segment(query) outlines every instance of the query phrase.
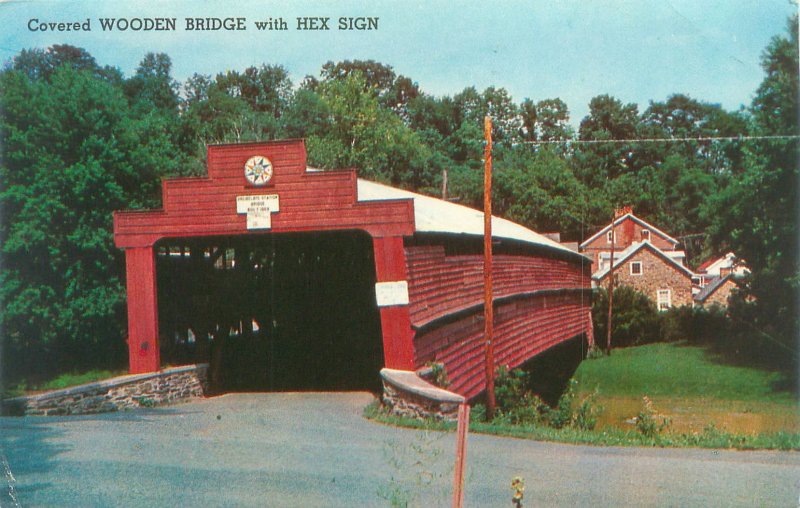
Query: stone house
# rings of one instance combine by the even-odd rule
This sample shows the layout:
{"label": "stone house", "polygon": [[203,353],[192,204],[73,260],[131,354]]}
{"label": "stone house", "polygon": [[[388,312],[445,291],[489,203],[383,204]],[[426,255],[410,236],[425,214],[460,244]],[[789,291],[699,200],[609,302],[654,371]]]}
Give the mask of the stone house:
{"label": "stone house", "polygon": [[716,279],[725,277],[731,273],[736,277],[741,277],[750,272],[742,261],[736,257],[733,252],[729,252],[722,256],[710,259],[700,265],[696,271],[696,281],[699,287],[702,288],[713,282]]}
{"label": "stone house", "polygon": [[678,249],[679,241],[653,225],[634,215],[629,206],[618,212],[618,216],[613,222],[613,229],[610,223],[579,245],[579,252],[591,257],[594,263],[596,274],[610,266],[612,239],[616,259],[619,254],[635,244],[646,242],[680,264],[685,266],[685,252]]}
{"label": "stone house", "polygon": [[[624,250],[615,255],[614,272],[615,284],[630,286],[651,298],[656,303],[658,310],[662,311],[675,306],[691,305],[693,301],[692,290],[692,272],[678,261],[648,241],[633,243]],[[596,285],[600,286],[607,285],[609,276],[611,272],[609,264],[602,269],[594,273],[592,277]]]}
{"label": "stone house", "polygon": [[679,241],[660,229],[635,215],[629,206],[617,211],[614,220],[579,245],[579,251],[592,258],[595,264],[595,270],[592,276],[595,286],[607,284],[612,261],[612,240],[613,244],[614,277],[616,284],[631,286],[651,298],[661,311],[671,307],[692,304],[692,279],[694,275],[686,266],[685,252],[679,248]]}
{"label": "stone house", "polygon": [[695,295],[695,305],[705,307],[717,304],[723,307],[727,307],[729,298],[733,292],[738,286],[736,282],[736,275],[730,271],[727,275],[720,277],[716,277],[703,287],[699,293]]}

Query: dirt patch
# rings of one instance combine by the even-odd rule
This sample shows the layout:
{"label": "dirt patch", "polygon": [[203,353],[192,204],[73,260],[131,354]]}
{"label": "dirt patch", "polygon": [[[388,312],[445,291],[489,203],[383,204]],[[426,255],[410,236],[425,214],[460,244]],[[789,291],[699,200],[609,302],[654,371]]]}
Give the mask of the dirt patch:
{"label": "dirt patch", "polygon": [[[800,432],[800,405],[783,404],[755,401],[729,401],[694,398],[665,398],[651,397],[658,413],[671,419],[671,431],[679,433],[701,432],[706,427],[713,424],[718,429],[737,434],[753,434],[783,431],[792,432]],[[641,398],[629,397],[600,397],[597,402],[605,408],[598,420],[598,427],[608,426],[624,429],[634,429],[634,418],[642,408]]]}

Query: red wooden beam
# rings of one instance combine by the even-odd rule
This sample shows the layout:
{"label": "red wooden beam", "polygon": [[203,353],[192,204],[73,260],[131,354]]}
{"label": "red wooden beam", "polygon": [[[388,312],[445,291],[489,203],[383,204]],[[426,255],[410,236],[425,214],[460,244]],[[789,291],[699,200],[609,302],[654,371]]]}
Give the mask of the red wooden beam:
{"label": "red wooden beam", "polygon": [[[381,324],[384,350],[384,363],[386,367],[404,370],[411,370],[415,369],[414,358],[413,331],[411,327],[409,305],[398,305],[380,307]],[[373,237],[373,244],[376,273],[376,282],[394,282],[407,281],[407,274],[403,237]]]}
{"label": "red wooden beam", "polygon": [[155,269],[155,258],[153,249],[150,247],[126,249],[127,302],[128,320],[129,369],[132,374],[160,371],[160,356],[158,330],[158,314]]}

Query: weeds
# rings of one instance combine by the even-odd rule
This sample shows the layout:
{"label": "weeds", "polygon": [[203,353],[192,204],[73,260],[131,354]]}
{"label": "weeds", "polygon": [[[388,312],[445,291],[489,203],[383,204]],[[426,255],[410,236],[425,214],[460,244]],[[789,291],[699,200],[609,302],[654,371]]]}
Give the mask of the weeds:
{"label": "weeds", "polygon": [[[495,389],[498,405],[498,416],[494,419],[495,423],[528,424],[548,426],[558,429],[566,427],[573,427],[584,430],[591,430],[596,426],[598,414],[603,410],[596,403],[596,391],[581,399],[576,407],[577,389],[577,380],[570,379],[567,389],[560,398],[555,408],[551,408],[527,388],[529,381],[528,374],[520,369],[515,369],[511,371],[504,367],[500,367],[497,372]],[[481,413],[485,417],[485,411]]]}
{"label": "weeds", "polygon": [[391,466],[393,473],[388,482],[378,487],[377,494],[380,498],[387,500],[392,507],[406,507],[410,506],[419,499],[425,499],[425,505],[430,507],[432,500],[447,498],[442,481],[448,469],[448,464],[442,461],[443,449],[436,443],[444,435],[425,432],[416,435],[411,445],[392,440],[384,444],[384,459]]}
{"label": "weeds", "polygon": [[647,438],[654,438],[670,426],[671,420],[667,417],[657,413],[650,398],[645,395],[642,399],[642,408],[637,415],[635,424],[637,431]]}

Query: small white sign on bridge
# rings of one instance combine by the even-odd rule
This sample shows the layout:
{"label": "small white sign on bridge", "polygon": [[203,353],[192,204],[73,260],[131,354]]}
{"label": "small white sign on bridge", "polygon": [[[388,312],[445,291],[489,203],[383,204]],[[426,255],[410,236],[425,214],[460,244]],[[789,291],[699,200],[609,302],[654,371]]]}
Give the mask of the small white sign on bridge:
{"label": "small white sign on bridge", "polygon": [[270,195],[255,195],[237,196],[236,204],[238,214],[247,214],[247,229],[271,229],[271,214],[280,211],[278,194],[272,194]]}
{"label": "small white sign on bridge", "polygon": [[375,284],[376,298],[378,307],[384,307],[398,305],[409,305],[408,285],[407,281],[394,281],[392,282],[379,282]]}

